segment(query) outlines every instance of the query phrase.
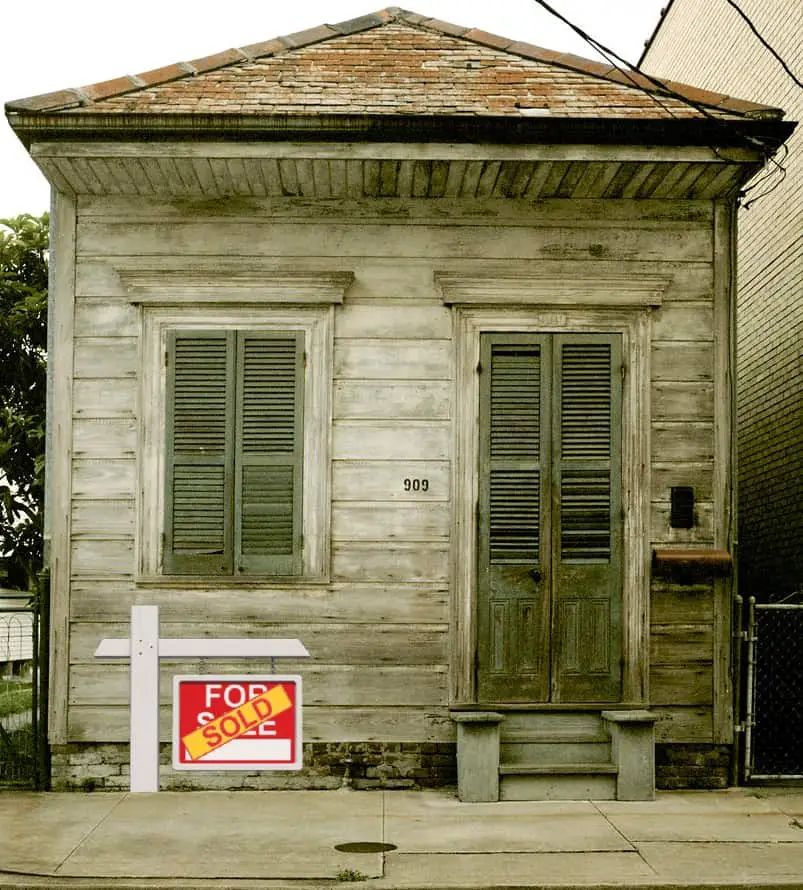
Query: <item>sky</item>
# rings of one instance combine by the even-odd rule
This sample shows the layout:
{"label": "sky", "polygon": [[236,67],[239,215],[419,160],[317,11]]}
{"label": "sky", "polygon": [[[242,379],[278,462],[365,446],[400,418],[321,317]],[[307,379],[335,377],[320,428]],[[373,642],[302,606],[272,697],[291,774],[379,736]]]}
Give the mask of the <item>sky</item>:
{"label": "sky", "polygon": [[[40,0],[4,4],[0,37],[0,106],[11,100],[141,72],[175,62],[202,57],[232,47],[243,46],[324,23],[339,22],[394,5],[457,24],[592,58],[596,57],[591,47],[532,0],[319,0],[297,0],[279,3],[274,0],[141,0],[128,4],[117,4],[104,0]],[[632,63],[636,63],[668,0],[551,0],[551,5],[593,37]],[[0,219],[23,213],[40,214],[49,208],[49,186],[3,117],[0,121]]]}

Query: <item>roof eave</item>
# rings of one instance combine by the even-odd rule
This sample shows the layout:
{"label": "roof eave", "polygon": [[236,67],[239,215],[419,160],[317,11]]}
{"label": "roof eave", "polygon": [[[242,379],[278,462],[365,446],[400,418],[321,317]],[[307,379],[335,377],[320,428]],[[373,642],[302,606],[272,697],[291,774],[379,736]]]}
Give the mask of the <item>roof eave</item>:
{"label": "roof eave", "polygon": [[288,115],[284,114],[247,115],[223,114],[103,114],[91,112],[28,113],[7,109],[8,122],[28,149],[33,141],[159,141],[170,140],[207,141],[212,140],[408,142],[438,142],[534,144],[566,143],[677,146],[685,145],[751,147],[774,151],[789,137],[796,126],[795,122],[756,118],[730,119],[610,117],[529,117],[451,115],[333,114]]}

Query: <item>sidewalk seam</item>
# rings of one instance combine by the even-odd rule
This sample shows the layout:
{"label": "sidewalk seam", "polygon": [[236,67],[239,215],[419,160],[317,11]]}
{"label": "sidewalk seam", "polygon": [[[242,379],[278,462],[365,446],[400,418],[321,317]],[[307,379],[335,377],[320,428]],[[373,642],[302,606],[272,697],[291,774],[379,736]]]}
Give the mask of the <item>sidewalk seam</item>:
{"label": "sidewalk seam", "polygon": [[129,795],[131,793],[127,791],[110,809],[86,834],[81,837],[75,845],[52,872],[53,877],[59,876],[59,872],[75,852],[110,818],[113,813]]}
{"label": "sidewalk seam", "polygon": [[649,863],[638,846],[626,836],[622,830],[610,820],[607,814],[601,810],[595,801],[590,801],[592,806],[604,819],[611,827],[631,848],[638,855],[640,859],[650,872],[657,878],[658,874],[657,870]]}

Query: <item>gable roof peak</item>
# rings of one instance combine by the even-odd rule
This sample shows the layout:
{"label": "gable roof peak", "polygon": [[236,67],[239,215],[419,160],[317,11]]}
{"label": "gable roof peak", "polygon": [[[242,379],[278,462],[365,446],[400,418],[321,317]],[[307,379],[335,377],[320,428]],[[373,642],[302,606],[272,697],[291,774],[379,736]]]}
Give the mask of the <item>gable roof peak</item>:
{"label": "gable roof peak", "polygon": [[[675,110],[693,116],[703,116],[692,109],[694,104],[705,105],[727,115],[779,118],[783,115],[775,109],[666,81],[664,90],[653,81],[635,72],[621,70],[610,64],[587,59],[568,53],[557,52],[522,41],[493,34],[478,28],[460,26],[395,6],[389,6],[375,12],[333,24],[323,24],[297,32],[185,62],[178,62],[135,75],[128,75],[78,88],[68,89],[10,102],[6,106],[6,113],[42,114],[76,111],[90,112],[97,103],[103,103],[102,111],[115,110],[112,106],[122,98],[136,100],[135,107],[126,110],[147,113],[153,110],[148,93],[179,81],[187,82],[222,69],[238,69],[250,63],[264,63],[304,49],[335,40],[360,36],[373,29],[397,25],[445,38],[444,46],[456,39],[475,46],[478,52],[504,53],[523,60],[522,64],[538,63],[571,72],[565,76],[586,75],[618,86],[623,108],[632,105],[637,93],[663,97],[671,103],[680,104]],[[524,94],[509,108],[494,108],[491,114],[541,114],[529,94]],[[646,108],[634,113],[649,113],[663,103],[649,98]],[[477,108],[471,107],[467,111],[478,114]],[[568,109],[557,112],[567,115]],[[571,89],[578,87],[574,80]]]}

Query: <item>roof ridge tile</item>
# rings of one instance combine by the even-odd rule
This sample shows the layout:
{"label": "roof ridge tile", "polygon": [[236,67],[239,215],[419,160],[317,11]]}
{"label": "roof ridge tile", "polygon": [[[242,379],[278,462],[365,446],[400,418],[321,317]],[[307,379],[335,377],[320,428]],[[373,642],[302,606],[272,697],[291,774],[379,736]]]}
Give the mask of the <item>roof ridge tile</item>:
{"label": "roof ridge tile", "polygon": [[280,37],[276,37],[268,40],[244,46],[240,48],[242,52],[249,56],[252,60],[275,55],[280,52],[285,51],[291,48],[288,44],[284,43]]}
{"label": "roof ridge tile", "polygon": [[236,48],[231,48],[211,55],[191,60],[189,64],[195,68],[195,73],[199,74],[225,67],[236,63],[250,60],[248,55],[240,49]]}
{"label": "roof ridge tile", "polygon": [[368,14],[338,23],[327,23],[327,27],[335,31],[342,36],[346,36],[350,34],[356,33],[386,24],[394,20],[397,16],[386,9],[374,13]]}
{"label": "roof ridge tile", "polygon": [[319,25],[314,27],[295,32],[288,35],[284,35],[281,39],[288,42],[290,47],[295,49],[317,43],[333,37],[342,36],[330,26],[326,25]]}
{"label": "roof ridge tile", "polygon": [[123,95],[143,88],[144,80],[137,81],[136,76],[124,75],[119,77],[93,84],[83,86],[79,88],[79,92],[85,95],[92,102],[119,95]]}
{"label": "roof ridge tile", "polygon": [[463,39],[466,39],[478,44],[502,51],[506,50],[515,40],[511,38],[505,38],[477,28],[473,28],[466,31],[461,35]]}
{"label": "roof ridge tile", "polygon": [[[434,18],[427,18],[421,17],[421,21],[417,22],[409,22],[412,24],[419,24],[425,27],[453,37],[463,37],[471,28],[459,26],[445,21]],[[406,17],[404,21],[409,21]]]}

